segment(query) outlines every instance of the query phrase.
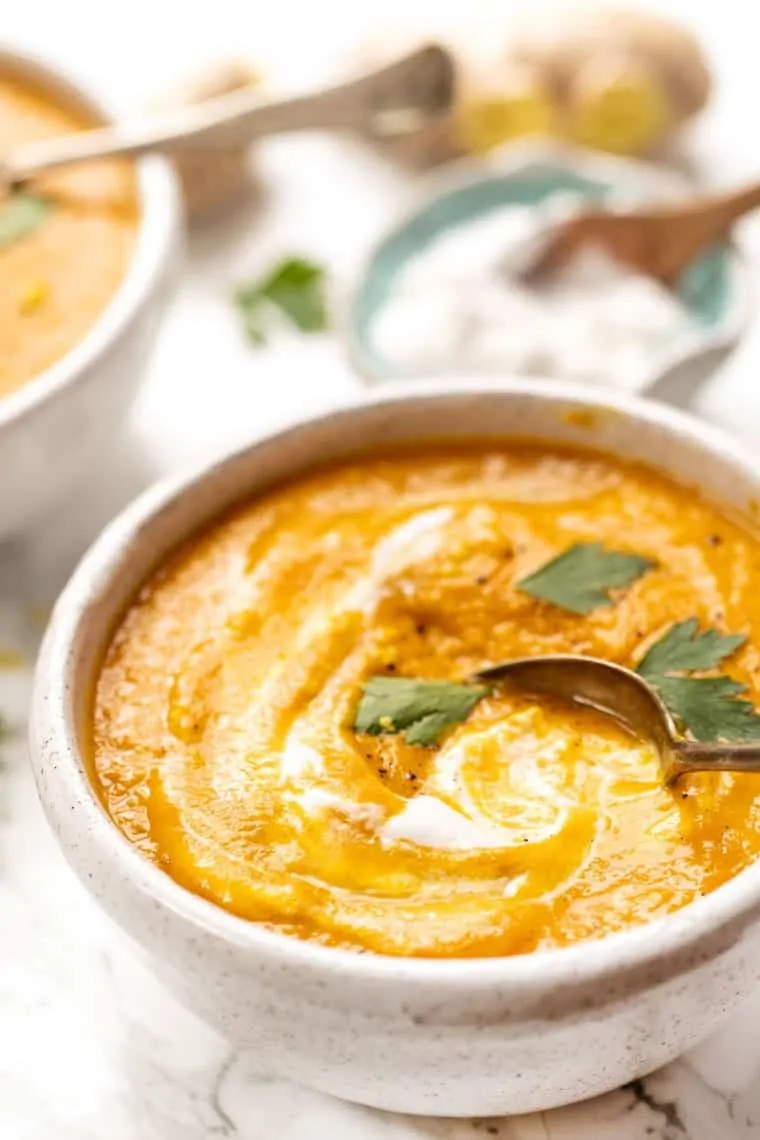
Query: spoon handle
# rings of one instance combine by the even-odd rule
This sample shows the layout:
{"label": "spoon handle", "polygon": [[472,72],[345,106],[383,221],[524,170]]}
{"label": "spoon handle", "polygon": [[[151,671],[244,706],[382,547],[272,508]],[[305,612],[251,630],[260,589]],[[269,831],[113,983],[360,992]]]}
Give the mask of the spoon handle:
{"label": "spoon handle", "polygon": [[697,201],[691,209],[693,213],[698,214],[709,215],[721,229],[728,230],[734,221],[760,206],[760,181],[737,190],[714,195]]}
{"label": "spoon handle", "polygon": [[672,779],[684,773],[706,771],[760,772],[760,745],[748,744],[709,744],[687,741],[679,741],[672,745],[671,762]]}
{"label": "spoon handle", "polygon": [[449,106],[453,90],[453,60],[449,53],[435,45],[429,45],[354,81],[310,94],[266,104],[256,92],[237,91],[203,103],[132,124],[125,123],[24,144],[0,163],[5,181],[13,184],[73,163],[114,156],[138,156],[157,152],[170,153],[182,150],[238,148],[259,137],[282,132],[326,128],[354,128],[371,125],[381,133],[404,133]]}

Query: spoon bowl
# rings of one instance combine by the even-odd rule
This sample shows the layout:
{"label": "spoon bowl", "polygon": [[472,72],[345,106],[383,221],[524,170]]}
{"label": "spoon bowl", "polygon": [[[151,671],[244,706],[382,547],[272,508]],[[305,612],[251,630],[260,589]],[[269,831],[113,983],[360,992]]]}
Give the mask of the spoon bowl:
{"label": "spoon bowl", "polygon": [[540,657],[515,659],[478,671],[472,679],[494,685],[511,685],[530,693],[551,696],[596,709],[620,722],[640,739],[653,742],[657,750],[665,783],[671,786],[682,774],[700,771],[725,771],[760,772],[760,746],[750,744],[708,743],[683,739],[679,734],[674,720],[654,689],[643,677],[624,666],[596,658],[570,654],[559,654]]}

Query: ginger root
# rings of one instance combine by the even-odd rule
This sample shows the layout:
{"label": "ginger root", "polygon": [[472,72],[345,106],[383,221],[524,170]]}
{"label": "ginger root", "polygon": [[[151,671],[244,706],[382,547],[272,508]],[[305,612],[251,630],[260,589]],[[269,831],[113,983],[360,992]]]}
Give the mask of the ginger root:
{"label": "ginger root", "polygon": [[[540,134],[564,138],[592,148],[629,155],[658,153],[675,132],[706,104],[711,90],[710,72],[702,50],[690,32],[676,21],[638,9],[582,6],[532,17],[502,34],[503,47],[497,46],[500,34],[496,7],[490,60],[487,65],[464,45],[454,48],[458,68],[457,97],[451,115],[422,129],[419,133],[385,144],[400,158],[423,165],[444,161],[466,152],[483,152],[519,137]],[[373,63],[390,56],[387,43],[380,56],[377,48],[366,58]],[[399,53],[410,44],[394,44]]]}
{"label": "ginger root", "polygon": [[507,64],[517,61],[536,70],[553,92],[558,114],[558,133],[585,145],[624,154],[638,154],[658,149],[668,136],[704,107],[709,97],[712,82],[706,60],[695,38],[683,26],[669,19],[636,9],[584,7],[564,10],[552,18],[550,25],[519,36],[506,53]]}

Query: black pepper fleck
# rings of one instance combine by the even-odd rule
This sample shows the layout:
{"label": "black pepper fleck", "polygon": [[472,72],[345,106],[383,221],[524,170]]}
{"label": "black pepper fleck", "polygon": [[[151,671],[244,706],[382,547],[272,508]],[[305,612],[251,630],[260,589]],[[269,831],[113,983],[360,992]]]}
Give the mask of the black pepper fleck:
{"label": "black pepper fleck", "polygon": [[709,546],[715,547],[719,546],[722,542],[721,536],[717,534],[712,534],[714,535],[709,536],[708,541]]}
{"label": "black pepper fleck", "polygon": [[397,667],[394,662],[388,662],[385,667],[388,672],[395,672]]}
{"label": "black pepper fleck", "polygon": [[488,577],[485,575],[478,575],[475,579],[475,585],[485,585],[488,581]]}
{"label": "black pepper fleck", "polygon": [[416,632],[419,636],[423,636],[426,632],[426,627],[423,623],[418,623],[415,627]]}

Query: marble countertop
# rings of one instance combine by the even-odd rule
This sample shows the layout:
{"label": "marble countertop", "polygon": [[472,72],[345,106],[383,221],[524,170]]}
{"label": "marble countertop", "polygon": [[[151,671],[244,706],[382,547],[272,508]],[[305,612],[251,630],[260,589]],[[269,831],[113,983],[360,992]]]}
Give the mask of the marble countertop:
{"label": "marble countertop", "polygon": [[[0,546],[0,648],[19,650],[21,666],[0,670],[0,704],[8,729],[0,745],[0,1137],[4,1140],[199,1140],[225,1136],[246,1140],[460,1140],[490,1137],[516,1140],[760,1140],[760,992],[718,1035],[661,1073],[591,1103],[512,1120],[450,1121],[401,1118],[346,1105],[267,1075],[264,1059],[235,1051],[173,1002],[81,891],[58,854],[38,807],[27,761],[25,721],[34,653],[46,609],[87,542],[114,511],[153,478],[243,439],[247,433],[353,392],[356,384],[335,341],[282,338],[264,352],[252,351],[240,337],[228,299],[233,282],[285,252],[303,251],[330,262],[339,284],[349,280],[372,237],[393,217],[410,188],[406,177],[367,152],[326,138],[270,143],[260,161],[268,194],[191,237],[185,278],[163,332],[122,450],[111,457],[108,480],[100,477],[66,510],[13,546]],[[297,0],[281,0],[261,31],[251,24],[250,7],[235,0],[216,0],[214,24],[184,6],[181,44],[171,30],[179,7],[171,0],[151,5],[150,18],[138,2],[132,20],[120,22],[93,0],[71,0],[59,9],[47,0],[28,0],[4,15],[4,33],[70,63],[120,102],[135,105],[174,73],[226,51],[251,51],[260,43],[286,78],[320,62],[320,51],[303,54],[305,43],[338,55],[367,30],[356,13],[353,26],[336,0],[313,7],[333,16],[321,22]],[[696,146],[733,175],[752,168],[752,158],[736,139],[737,116],[754,90],[754,61],[740,35],[739,0],[712,6],[675,1],[660,6],[699,15],[725,81]],[[760,331],[754,330],[721,373],[692,401],[697,412],[760,445]],[[489,7],[420,0],[416,13],[421,19]],[[399,26],[408,3],[387,0],[381,10]],[[746,233],[750,247],[760,251],[757,228]],[[298,20],[300,57],[291,40],[293,22]],[[88,24],[88,40],[71,30]],[[141,68],[130,66],[139,50]]]}

